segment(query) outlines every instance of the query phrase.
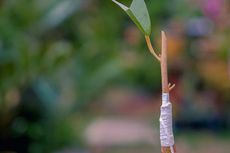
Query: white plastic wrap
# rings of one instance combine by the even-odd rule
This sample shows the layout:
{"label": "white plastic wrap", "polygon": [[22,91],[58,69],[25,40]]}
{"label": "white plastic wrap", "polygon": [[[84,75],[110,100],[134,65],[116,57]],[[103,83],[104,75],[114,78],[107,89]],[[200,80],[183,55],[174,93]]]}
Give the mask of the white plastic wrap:
{"label": "white plastic wrap", "polygon": [[166,147],[170,147],[171,153],[174,153],[173,147],[174,143],[174,139],[172,125],[172,106],[169,99],[169,94],[167,93],[163,93],[162,96],[161,114],[160,115],[160,134],[161,146]]}

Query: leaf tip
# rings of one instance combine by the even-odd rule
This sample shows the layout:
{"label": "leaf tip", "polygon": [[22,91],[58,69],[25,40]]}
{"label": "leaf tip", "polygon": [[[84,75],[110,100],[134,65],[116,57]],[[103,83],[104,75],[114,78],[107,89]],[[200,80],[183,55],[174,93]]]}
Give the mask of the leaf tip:
{"label": "leaf tip", "polygon": [[119,6],[125,11],[127,11],[129,8],[121,3],[115,0],[112,0],[112,2],[113,2]]}

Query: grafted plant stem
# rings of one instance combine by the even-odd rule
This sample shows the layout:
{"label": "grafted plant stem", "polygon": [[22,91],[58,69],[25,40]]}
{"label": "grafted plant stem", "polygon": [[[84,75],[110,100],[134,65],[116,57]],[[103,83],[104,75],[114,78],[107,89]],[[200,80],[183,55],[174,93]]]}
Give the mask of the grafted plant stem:
{"label": "grafted plant stem", "polygon": [[[146,42],[150,52],[151,52],[156,59],[160,62],[161,68],[162,87],[162,93],[169,93],[175,86],[175,84],[171,85],[171,83],[168,83],[168,79],[167,64],[167,39],[164,31],[162,31],[161,34],[161,40],[162,38],[161,47],[161,55],[158,56],[154,49],[153,49],[149,36],[145,36]],[[161,149],[162,153],[172,153],[170,146],[165,147],[163,145]],[[174,153],[176,153],[176,148],[174,144],[173,149]]]}

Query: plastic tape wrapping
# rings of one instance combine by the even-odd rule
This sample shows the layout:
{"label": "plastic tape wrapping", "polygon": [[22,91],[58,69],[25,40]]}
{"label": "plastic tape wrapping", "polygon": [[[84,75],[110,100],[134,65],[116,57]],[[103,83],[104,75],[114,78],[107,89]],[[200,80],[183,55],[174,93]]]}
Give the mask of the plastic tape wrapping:
{"label": "plastic tape wrapping", "polygon": [[174,143],[174,139],[172,125],[172,104],[170,102],[169,98],[169,94],[167,93],[163,93],[162,96],[161,114],[160,115],[160,134],[161,146],[168,147],[170,147],[171,153],[174,153],[173,147]]}

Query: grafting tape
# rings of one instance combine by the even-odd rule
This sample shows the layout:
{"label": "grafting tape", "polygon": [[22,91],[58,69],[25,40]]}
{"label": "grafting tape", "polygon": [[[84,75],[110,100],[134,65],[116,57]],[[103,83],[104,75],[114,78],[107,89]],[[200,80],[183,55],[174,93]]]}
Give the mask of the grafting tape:
{"label": "grafting tape", "polygon": [[160,134],[161,146],[166,147],[170,147],[171,153],[174,153],[173,147],[174,143],[174,139],[172,125],[172,104],[170,102],[169,98],[169,94],[167,93],[163,93],[162,96],[161,114],[160,115]]}

